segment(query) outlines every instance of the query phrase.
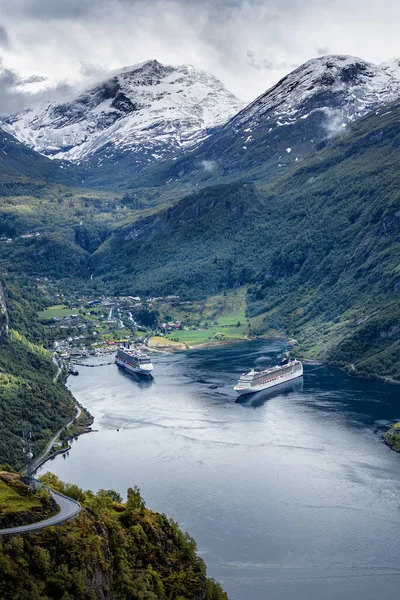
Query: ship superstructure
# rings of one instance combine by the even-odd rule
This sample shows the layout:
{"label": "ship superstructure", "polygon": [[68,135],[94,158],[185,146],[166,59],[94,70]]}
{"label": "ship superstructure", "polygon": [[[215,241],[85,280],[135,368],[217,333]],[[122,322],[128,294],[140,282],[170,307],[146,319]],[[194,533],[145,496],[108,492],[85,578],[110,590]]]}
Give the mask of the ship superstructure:
{"label": "ship superstructure", "polygon": [[252,368],[248,373],[243,373],[240,377],[237,384],[234,388],[236,392],[240,395],[250,394],[273,387],[284,382],[303,376],[303,366],[301,362],[295,359],[286,358],[280,364],[262,371],[256,371]]}
{"label": "ship superstructure", "polygon": [[150,376],[153,369],[153,366],[151,360],[148,355],[136,349],[118,348],[115,358],[115,362],[117,365],[135,373],[143,375]]}

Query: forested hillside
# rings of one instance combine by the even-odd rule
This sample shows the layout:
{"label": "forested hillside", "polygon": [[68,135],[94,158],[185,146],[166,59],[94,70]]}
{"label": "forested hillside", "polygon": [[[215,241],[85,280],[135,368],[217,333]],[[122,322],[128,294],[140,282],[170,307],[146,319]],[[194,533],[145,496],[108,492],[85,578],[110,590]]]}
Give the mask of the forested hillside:
{"label": "forested hillside", "polygon": [[122,498],[114,491],[101,490],[96,494],[89,491],[84,492],[74,485],[65,485],[50,473],[43,478],[52,487],[68,494],[78,500],[84,507],[79,517],[73,521],[58,527],[51,527],[34,534],[8,538],[0,538],[0,597],[4,600],[139,600],[227,600],[227,596],[218,584],[207,578],[205,564],[196,553],[196,544],[191,537],[180,530],[177,524],[163,515],[148,510],[137,488],[128,488],[126,504],[122,504]]}
{"label": "forested hillside", "polygon": [[255,185],[238,183],[224,186],[209,187],[183,199],[169,208],[115,229],[114,234],[92,257],[92,268],[97,275],[103,277],[114,292],[121,293],[133,285],[139,293],[180,293],[200,297],[250,279],[255,273],[249,245],[252,228],[255,232],[264,227],[265,207]]}
{"label": "forested hillside", "polygon": [[398,166],[400,158],[399,104],[395,103],[360,120],[348,134],[328,145],[289,177],[283,179],[267,191],[271,211],[270,218],[278,233],[266,240],[271,249],[268,258],[263,259],[264,269],[262,280],[251,289],[252,311],[268,311],[264,324],[279,318],[295,335],[299,335],[303,348],[311,354],[354,366],[358,372],[400,377],[399,345],[400,341],[399,273],[400,253],[400,197],[398,189]]}
{"label": "forested hillside", "polygon": [[123,220],[134,211],[122,202],[121,196],[88,190],[78,190],[55,184],[50,184],[43,180],[0,174],[0,267],[5,271],[16,274],[39,275],[51,275],[59,277],[89,277],[89,257],[110,234],[113,224]]}
{"label": "forested hillside", "polygon": [[[19,286],[11,286],[8,291],[1,284],[2,306],[8,311],[2,310],[3,324],[0,337],[0,464],[9,464],[20,469],[24,464],[23,445],[22,440],[24,424],[29,423],[32,430],[32,444],[35,457],[39,455],[53,435],[75,415],[76,409],[72,396],[62,383],[53,381],[58,369],[52,360],[52,355],[39,344],[46,336],[37,322],[35,309],[39,306],[35,301],[32,292],[23,292]],[[23,334],[28,335],[34,341],[30,341]]]}

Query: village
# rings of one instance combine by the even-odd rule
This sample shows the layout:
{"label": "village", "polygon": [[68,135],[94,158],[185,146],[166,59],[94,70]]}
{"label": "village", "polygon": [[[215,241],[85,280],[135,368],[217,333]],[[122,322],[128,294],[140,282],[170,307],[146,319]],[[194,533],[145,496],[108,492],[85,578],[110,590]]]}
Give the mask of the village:
{"label": "village", "polygon": [[48,331],[48,348],[54,351],[55,357],[65,361],[74,360],[80,357],[96,356],[113,353],[118,345],[139,344],[149,349],[178,350],[197,346],[250,338],[263,316],[252,318],[246,317],[246,291],[245,287],[228,291],[203,300],[183,298],[178,295],[152,296],[147,297],[136,295],[116,296],[96,295],[92,292],[62,292],[49,278],[37,278],[41,288],[46,291],[50,301],[55,303],[38,312],[39,319]]}
{"label": "village", "polygon": [[77,298],[56,294],[59,304],[50,306],[38,314],[41,323],[49,329],[49,338],[53,339],[53,349],[59,358],[66,359],[95,355],[107,354],[114,351],[116,345],[124,343],[145,343],[152,336],[166,336],[175,331],[183,328],[182,322],[178,320],[164,319],[171,307],[187,307],[193,303],[186,301],[180,301],[179,296],[154,297],[144,298],[137,296],[107,297],[94,298],[90,296],[82,296]]}

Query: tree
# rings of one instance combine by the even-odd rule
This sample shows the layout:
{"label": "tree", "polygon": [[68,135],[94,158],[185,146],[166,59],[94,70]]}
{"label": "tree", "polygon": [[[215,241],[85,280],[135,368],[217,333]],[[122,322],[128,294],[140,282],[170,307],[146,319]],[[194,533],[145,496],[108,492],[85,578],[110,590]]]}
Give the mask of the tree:
{"label": "tree", "polygon": [[108,497],[114,502],[121,503],[122,501],[122,497],[119,493],[114,490],[105,490],[101,489],[98,493],[104,495]]}
{"label": "tree", "polygon": [[127,493],[127,509],[133,510],[137,510],[143,512],[145,508],[145,502],[141,496],[140,489],[136,486],[133,488],[128,488]]}

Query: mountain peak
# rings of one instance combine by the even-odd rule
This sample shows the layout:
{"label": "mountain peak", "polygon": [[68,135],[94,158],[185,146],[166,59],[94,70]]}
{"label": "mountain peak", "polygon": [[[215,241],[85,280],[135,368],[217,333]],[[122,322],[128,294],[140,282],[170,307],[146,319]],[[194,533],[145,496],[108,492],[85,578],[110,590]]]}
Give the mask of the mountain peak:
{"label": "mountain peak", "polygon": [[394,76],[393,71],[396,64],[400,71],[399,60],[390,66],[376,65],[357,57],[344,55],[329,55],[311,59],[295,69],[242,110],[189,156],[176,164],[168,173],[168,179],[171,172],[176,178],[190,173],[190,181],[194,182],[194,172],[200,182],[205,178],[203,165],[212,164],[214,173],[218,178],[245,171],[247,176],[261,168],[265,179],[277,170],[282,170],[302,160],[333,135],[342,133],[347,125],[373,110],[400,97],[400,79]]}
{"label": "mountain peak", "polygon": [[241,122],[248,121],[268,114],[269,119],[274,119],[275,123],[287,125],[295,123],[299,118],[306,119],[312,111],[327,111],[338,110],[342,111],[344,124],[361,116],[378,105],[396,99],[400,94],[400,80],[392,74],[389,68],[376,65],[357,57],[342,55],[330,55],[311,59],[297,68],[264,93],[238,115],[237,119]]}
{"label": "mountain peak", "polygon": [[155,69],[164,66],[160,62],[155,59],[150,59],[145,61],[113,70],[110,75],[118,75],[124,73],[132,73],[144,69]]}
{"label": "mountain peak", "polygon": [[96,154],[99,167],[106,160],[119,161],[122,153],[132,155],[135,168],[178,153],[206,138],[209,130],[221,125],[240,110],[244,104],[224,87],[216,77],[192,66],[184,65],[177,66],[165,65],[153,59],[111,72],[108,78],[78,94],[74,100],[66,103],[50,103],[4,119],[2,125],[4,129],[37,151],[52,158],[82,161]]}

